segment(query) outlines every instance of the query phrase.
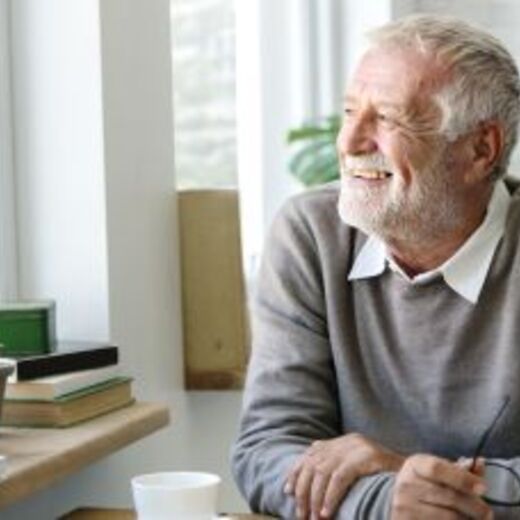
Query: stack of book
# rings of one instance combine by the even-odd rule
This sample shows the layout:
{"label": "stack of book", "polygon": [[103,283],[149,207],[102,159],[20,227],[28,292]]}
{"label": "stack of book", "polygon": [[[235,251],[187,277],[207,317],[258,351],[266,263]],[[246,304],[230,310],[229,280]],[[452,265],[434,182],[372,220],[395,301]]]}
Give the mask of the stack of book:
{"label": "stack of book", "polygon": [[14,373],[8,378],[2,407],[1,420],[2,425],[36,427],[66,427],[92,418],[130,404],[134,401],[131,389],[131,378],[121,375],[118,360],[118,347],[113,345],[90,345],[86,348],[68,344],[59,346],[58,351],[46,354],[13,358],[0,358],[3,361],[8,360],[15,368]]}

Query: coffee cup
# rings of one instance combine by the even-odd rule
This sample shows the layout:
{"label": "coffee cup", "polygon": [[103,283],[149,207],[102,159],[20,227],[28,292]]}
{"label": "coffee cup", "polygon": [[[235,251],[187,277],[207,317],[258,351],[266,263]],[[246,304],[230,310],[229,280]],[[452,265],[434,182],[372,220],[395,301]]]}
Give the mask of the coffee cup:
{"label": "coffee cup", "polygon": [[217,499],[218,490],[221,480],[219,476],[210,473],[194,472],[162,472],[141,475],[134,477],[131,481],[134,503],[137,514],[139,520],[212,520],[217,518]]}

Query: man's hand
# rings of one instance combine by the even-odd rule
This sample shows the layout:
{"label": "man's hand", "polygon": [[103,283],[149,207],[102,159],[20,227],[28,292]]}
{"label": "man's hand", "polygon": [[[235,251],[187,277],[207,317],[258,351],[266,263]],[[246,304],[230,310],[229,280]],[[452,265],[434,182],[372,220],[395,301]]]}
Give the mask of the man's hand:
{"label": "man's hand", "polygon": [[493,512],[481,497],[485,490],[485,484],[482,476],[483,472],[480,464],[475,473],[469,472],[464,462],[454,463],[447,460],[429,455],[418,454],[408,457],[397,475],[393,493],[391,509],[391,520],[439,520],[482,519],[489,520],[493,518]]}
{"label": "man's hand", "polygon": [[290,471],[285,487],[285,492],[295,495],[297,519],[304,519],[310,518],[315,519],[332,517],[350,486],[361,477],[383,471],[398,471],[406,458],[393,452],[357,433],[353,433],[329,440],[315,441],[306,451]]}

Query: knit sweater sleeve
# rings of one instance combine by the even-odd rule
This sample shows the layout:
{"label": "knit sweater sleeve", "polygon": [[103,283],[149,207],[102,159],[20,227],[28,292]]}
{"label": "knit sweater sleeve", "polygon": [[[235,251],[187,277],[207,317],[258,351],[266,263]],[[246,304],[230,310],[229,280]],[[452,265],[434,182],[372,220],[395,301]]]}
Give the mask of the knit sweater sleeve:
{"label": "knit sweater sleeve", "polygon": [[[282,491],[289,471],[300,454],[315,440],[335,437],[342,434],[334,365],[328,338],[325,305],[320,271],[319,252],[303,212],[298,210],[298,205],[292,204],[276,220],[265,249],[253,311],[253,346],[246,384],[239,434],[232,453],[232,469],[238,485],[254,511],[268,513],[287,518],[295,518],[294,499]],[[393,476],[380,474],[361,479],[352,489],[339,510],[338,518],[353,519],[358,518],[385,519],[388,506]]]}

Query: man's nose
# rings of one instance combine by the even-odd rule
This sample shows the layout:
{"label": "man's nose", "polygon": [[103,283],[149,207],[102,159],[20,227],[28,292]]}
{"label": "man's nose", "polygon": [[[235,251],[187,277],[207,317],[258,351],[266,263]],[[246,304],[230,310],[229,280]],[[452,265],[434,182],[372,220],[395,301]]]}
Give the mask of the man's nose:
{"label": "man's nose", "polygon": [[372,124],[366,120],[348,120],[343,123],[337,138],[337,148],[340,155],[360,155],[374,153],[377,149],[377,144],[374,138]]}

